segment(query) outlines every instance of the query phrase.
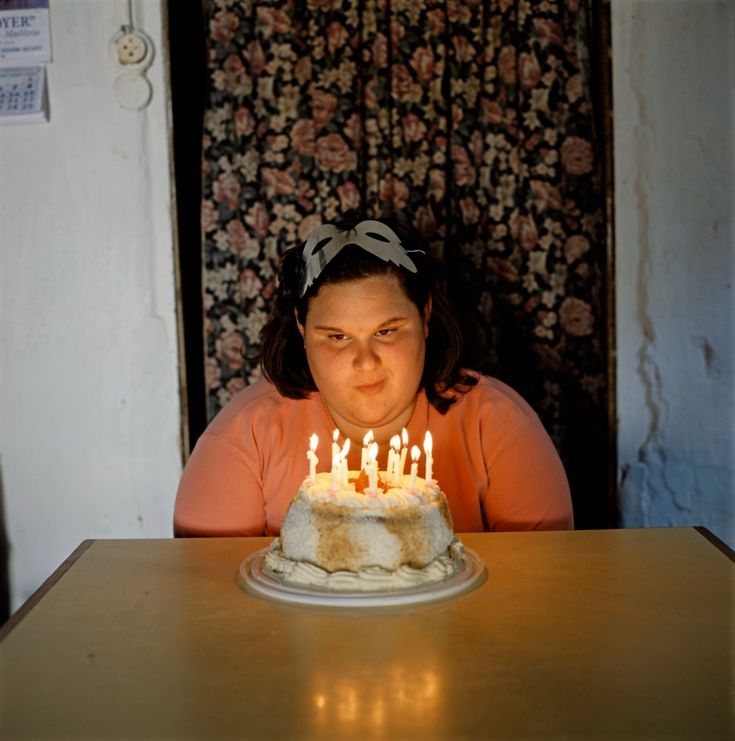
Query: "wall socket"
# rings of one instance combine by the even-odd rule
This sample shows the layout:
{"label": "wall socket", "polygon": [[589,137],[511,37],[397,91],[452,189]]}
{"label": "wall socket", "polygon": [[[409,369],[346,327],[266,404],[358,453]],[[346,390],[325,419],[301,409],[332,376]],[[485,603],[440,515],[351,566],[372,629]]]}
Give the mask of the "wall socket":
{"label": "wall socket", "polygon": [[112,37],[110,44],[110,55],[116,66],[127,71],[142,71],[148,68],[153,60],[154,47],[150,38],[141,31],[124,25],[119,32]]}
{"label": "wall socket", "polygon": [[143,61],[148,52],[146,43],[142,36],[134,31],[130,31],[119,35],[114,42],[117,54],[118,61],[123,65],[137,64]]}
{"label": "wall socket", "polygon": [[146,71],[152,64],[154,53],[154,46],[152,41],[145,33],[128,25],[121,27],[120,31],[113,36],[109,45],[109,53],[118,73],[113,83],[113,93],[119,105],[123,108],[136,111],[142,109],[148,105],[152,96],[152,87],[145,75]]}

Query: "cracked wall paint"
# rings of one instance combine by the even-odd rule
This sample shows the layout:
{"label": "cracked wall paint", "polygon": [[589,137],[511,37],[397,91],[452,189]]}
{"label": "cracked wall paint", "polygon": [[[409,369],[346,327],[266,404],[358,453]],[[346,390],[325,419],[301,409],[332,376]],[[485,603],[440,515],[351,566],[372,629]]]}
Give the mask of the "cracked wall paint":
{"label": "cracked wall paint", "polygon": [[733,462],[735,458],[733,356],[733,264],[735,225],[731,204],[735,201],[732,167],[733,149],[729,102],[734,84],[732,65],[722,65],[722,59],[734,57],[730,30],[735,22],[734,4],[708,0],[698,3],[624,2],[612,4],[615,143],[617,385],[620,524],[628,526],[704,525],[735,547]]}

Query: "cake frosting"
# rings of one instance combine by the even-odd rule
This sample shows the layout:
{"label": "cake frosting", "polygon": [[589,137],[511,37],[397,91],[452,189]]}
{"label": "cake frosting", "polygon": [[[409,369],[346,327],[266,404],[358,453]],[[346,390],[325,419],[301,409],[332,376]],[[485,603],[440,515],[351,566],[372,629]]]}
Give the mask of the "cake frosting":
{"label": "cake frosting", "polygon": [[386,484],[387,474],[380,472],[380,490],[364,490],[358,472],[350,472],[347,484],[335,485],[331,474],[319,473],[305,480],[288,508],[279,538],[274,541],[266,556],[266,567],[288,583],[313,586],[325,589],[363,591],[404,588],[444,580],[461,568],[464,557],[462,544],[456,539],[446,498],[435,482],[405,475],[395,484]]}

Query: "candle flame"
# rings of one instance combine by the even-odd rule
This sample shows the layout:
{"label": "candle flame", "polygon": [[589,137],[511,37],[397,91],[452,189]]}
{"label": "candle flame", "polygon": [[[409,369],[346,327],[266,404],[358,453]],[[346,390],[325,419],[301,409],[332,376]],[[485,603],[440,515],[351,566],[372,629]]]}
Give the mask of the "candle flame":
{"label": "candle flame", "polygon": [[411,458],[414,462],[419,460],[421,452],[418,446],[414,445],[411,449]]}
{"label": "candle flame", "polygon": [[310,448],[313,453],[316,449],[318,445],[318,437],[316,434],[312,434],[310,438]]}
{"label": "candle flame", "polygon": [[339,435],[339,430],[337,429],[336,428],[333,432],[333,441],[336,443],[338,439]]}
{"label": "candle flame", "polygon": [[398,451],[400,448],[401,443],[401,439],[399,435],[395,435],[391,438],[390,443],[391,447],[395,450]]}
{"label": "candle flame", "polygon": [[431,454],[433,447],[433,443],[431,433],[427,430],[423,446],[425,454]]}
{"label": "candle flame", "polygon": [[373,434],[372,430],[369,430],[365,435],[363,439],[363,445],[367,447],[373,439]]}
{"label": "candle flame", "polygon": [[350,447],[350,439],[348,438],[347,437],[341,451],[341,457],[346,458],[348,454]]}
{"label": "candle flame", "polygon": [[404,447],[408,445],[408,434],[406,428],[403,428],[402,431],[401,435],[403,444]]}
{"label": "candle flame", "polygon": [[374,442],[369,446],[368,453],[369,461],[373,462],[377,459],[378,449],[378,443]]}

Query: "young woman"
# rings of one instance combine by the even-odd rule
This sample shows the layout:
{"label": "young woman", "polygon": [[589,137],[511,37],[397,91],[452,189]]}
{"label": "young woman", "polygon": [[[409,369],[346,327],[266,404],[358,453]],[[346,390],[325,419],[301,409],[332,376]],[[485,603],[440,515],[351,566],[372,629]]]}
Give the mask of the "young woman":
{"label": "young woman", "polygon": [[411,444],[421,445],[428,429],[433,437],[434,477],[447,496],[456,532],[573,528],[573,516],[567,479],[556,451],[535,412],[507,384],[462,368],[462,333],[438,276],[414,236],[395,225],[348,215],[338,224],[318,227],[303,247],[284,254],[274,309],[263,331],[261,364],[264,379],[239,392],[211,423],[197,443],[182,476],[174,511],[174,531],[176,536],[277,535],[289,503],[309,469],[306,454],[312,433],[319,435],[319,470],[330,470],[333,432],[339,430],[339,445],[350,439],[349,468],[358,470],[364,437],[370,430],[380,447],[380,468],[385,470],[390,438],[406,429]]}

